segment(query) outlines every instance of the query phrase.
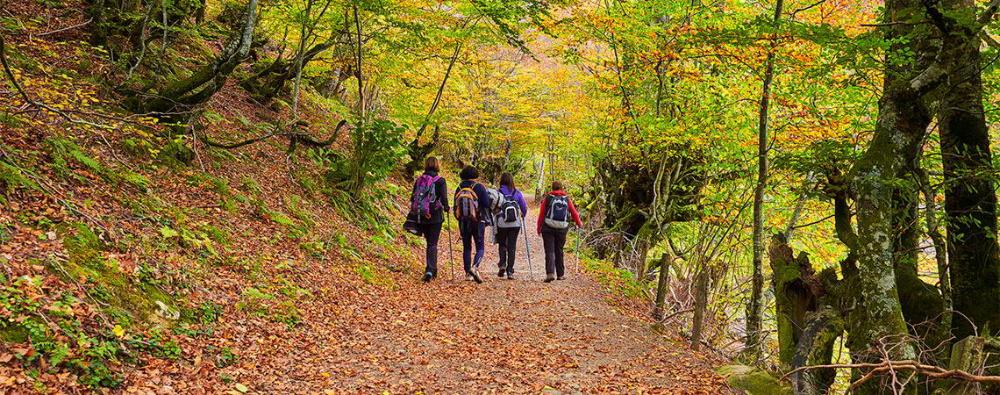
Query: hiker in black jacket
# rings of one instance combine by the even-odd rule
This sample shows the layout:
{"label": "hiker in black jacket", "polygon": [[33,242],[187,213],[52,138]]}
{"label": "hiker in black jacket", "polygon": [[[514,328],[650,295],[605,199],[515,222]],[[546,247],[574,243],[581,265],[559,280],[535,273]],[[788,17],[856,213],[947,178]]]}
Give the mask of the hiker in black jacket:
{"label": "hiker in black jacket", "polygon": [[[450,210],[447,195],[448,190],[446,180],[438,174],[440,170],[440,161],[435,157],[428,157],[425,161],[424,173],[415,182],[411,199],[411,207],[417,211],[426,210],[425,216],[418,220],[417,228],[426,240],[426,267],[423,281],[427,282],[437,277],[437,268],[438,245],[445,213]],[[421,198],[422,193],[426,190],[425,186],[433,185],[433,196]],[[417,201],[421,199],[426,201]]]}
{"label": "hiker in black jacket", "polygon": [[[460,172],[461,183],[455,193],[453,209],[458,222],[463,244],[463,264],[468,279],[482,284],[482,279],[479,274],[478,269],[483,258],[485,250],[485,228],[491,216],[489,208],[491,201],[486,187],[478,182],[479,172],[475,167],[467,166]],[[474,241],[476,249],[474,259],[472,252],[472,245]]]}

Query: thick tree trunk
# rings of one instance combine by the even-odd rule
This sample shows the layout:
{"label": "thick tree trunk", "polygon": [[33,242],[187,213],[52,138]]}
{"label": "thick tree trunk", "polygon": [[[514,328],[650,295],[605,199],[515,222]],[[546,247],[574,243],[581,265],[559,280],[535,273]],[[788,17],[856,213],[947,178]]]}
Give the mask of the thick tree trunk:
{"label": "thick tree trunk", "polygon": [[944,193],[950,269],[955,314],[953,332],[956,337],[963,338],[974,333],[970,320],[981,330],[987,323],[992,330],[1000,329],[1000,272],[1000,252],[997,241],[997,213],[990,148],[990,139],[984,113],[978,28],[975,24],[975,3],[970,0],[948,0],[943,2],[946,14],[959,22],[946,33],[943,40],[945,61],[949,72],[949,81],[944,87],[938,114],[945,182]]}
{"label": "thick tree trunk", "polygon": [[[884,85],[874,135],[867,150],[853,167],[850,180],[857,204],[857,229],[856,250],[858,274],[854,282],[853,305],[847,319],[848,343],[854,362],[870,362],[882,359],[884,353],[892,359],[912,359],[916,357],[914,348],[907,339],[908,332],[901,305],[895,267],[899,232],[898,201],[900,189],[913,179],[904,176],[918,160],[923,135],[930,120],[923,96],[940,77],[939,69],[922,68],[920,62],[900,61],[894,54],[912,51],[922,55],[918,50],[925,44],[926,35],[914,34],[913,24],[895,22],[911,20],[915,13],[921,12],[920,2],[915,0],[891,0],[886,2],[886,40],[894,43],[888,52]],[[882,393],[880,380],[872,380],[857,389],[860,394]],[[854,375],[865,373],[859,370]]]}

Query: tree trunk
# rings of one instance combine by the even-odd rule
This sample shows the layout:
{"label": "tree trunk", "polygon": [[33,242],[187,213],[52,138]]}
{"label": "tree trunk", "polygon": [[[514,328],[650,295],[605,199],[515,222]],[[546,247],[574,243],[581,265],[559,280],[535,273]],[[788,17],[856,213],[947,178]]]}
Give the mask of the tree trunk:
{"label": "tree trunk", "polygon": [[945,181],[944,193],[950,269],[955,313],[953,335],[961,339],[974,333],[970,320],[980,329],[989,324],[990,329],[1000,329],[1000,260],[997,239],[997,213],[989,135],[983,107],[983,87],[981,77],[981,61],[975,3],[970,0],[946,0],[944,12],[959,23],[945,33],[943,58],[949,72],[949,83],[945,85],[938,113],[941,150]]}
{"label": "tree trunk", "polygon": [[441,101],[446,86],[455,64],[460,55],[463,44],[461,42],[456,45],[434,99],[425,117],[417,131],[414,140],[411,141],[408,148],[410,160],[405,166],[405,173],[410,178],[420,167],[425,158],[431,153],[436,146],[439,140],[439,128],[436,126],[431,141],[425,144],[421,144],[420,140],[427,128]]}
{"label": "tree trunk", "polygon": [[258,0],[249,0],[240,30],[235,32],[218,57],[211,63],[202,67],[189,77],[171,82],[167,85],[157,94],[140,94],[130,100],[130,107],[139,112],[158,114],[162,116],[169,117],[177,113],[189,111],[191,108],[205,103],[216,93],[222,89],[228,77],[237,66],[248,56],[251,45],[257,18],[257,8]]}
{"label": "tree trunk", "polygon": [[207,0],[199,0],[198,6],[195,11],[195,24],[199,24],[203,23],[205,18],[207,6]]}
{"label": "tree trunk", "polygon": [[672,257],[670,253],[664,253],[660,259],[658,279],[653,313],[652,315],[655,321],[659,321],[663,320],[665,313],[665,300],[670,281],[670,275],[669,273]]}
{"label": "tree trunk", "polygon": [[[899,209],[896,201],[900,187],[913,180],[902,177],[917,162],[924,133],[931,119],[924,100],[925,93],[934,87],[941,76],[939,67],[922,67],[921,62],[926,35],[915,34],[914,24],[906,23],[922,10],[919,0],[891,0],[886,2],[885,35],[887,41],[893,43],[887,52],[886,71],[874,135],[867,149],[852,169],[850,180],[857,207],[857,229],[856,250],[858,274],[853,284],[852,307],[847,320],[849,346],[853,362],[871,362],[881,360],[884,352],[889,359],[912,359],[916,357],[915,349],[907,339],[908,332],[897,286],[895,268]],[[858,388],[858,394],[882,393],[884,383],[879,380],[871,380]],[[917,53],[918,61],[898,58],[897,53]],[[865,373],[861,370],[855,370],[855,377]]]}
{"label": "tree trunk", "polygon": [[695,306],[691,338],[691,348],[696,351],[700,349],[703,327],[704,316],[707,310],[710,276],[708,267],[702,267],[696,276],[695,299]]}
{"label": "tree trunk", "polygon": [[[761,357],[762,337],[761,330],[763,315],[763,292],[764,282],[763,265],[764,243],[764,200],[766,192],[768,175],[768,150],[769,138],[768,124],[771,88],[774,75],[775,61],[775,43],[773,43],[767,54],[759,104],[758,125],[758,171],[753,203],[753,232],[752,285],[751,294],[747,311],[745,348],[744,353],[749,360],[755,363]],[[783,7],[783,0],[776,1],[773,17],[773,24],[776,29],[779,23]]]}

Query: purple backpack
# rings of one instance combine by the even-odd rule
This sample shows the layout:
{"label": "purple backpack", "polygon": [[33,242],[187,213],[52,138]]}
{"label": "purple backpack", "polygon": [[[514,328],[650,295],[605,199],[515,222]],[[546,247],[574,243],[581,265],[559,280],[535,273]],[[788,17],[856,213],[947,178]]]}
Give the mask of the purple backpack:
{"label": "purple backpack", "polygon": [[442,209],[442,205],[436,194],[435,183],[442,177],[427,175],[420,176],[416,181],[413,194],[411,201],[411,212],[416,213],[418,223],[431,218],[434,211]]}

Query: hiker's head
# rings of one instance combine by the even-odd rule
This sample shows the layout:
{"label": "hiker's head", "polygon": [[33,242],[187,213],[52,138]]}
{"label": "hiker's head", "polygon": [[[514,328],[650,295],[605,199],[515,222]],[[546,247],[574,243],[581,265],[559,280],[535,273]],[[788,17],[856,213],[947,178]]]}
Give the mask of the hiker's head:
{"label": "hiker's head", "polygon": [[424,170],[427,171],[440,172],[440,162],[438,158],[432,156],[425,159],[425,163]]}
{"label": "hiker's head", "polygon": [[504,172],[501,176],[500,180],[500,184],[501,186],[505,186],[509,189],[511,190],[515,190],[516,188],[514,184],[514,180],[512,174]]}
{"label": "hiker's head", "polygon": [[564,190],[563,184],[559,181],[553,181],[552,184],[552,188],[550,188],[554,191],[560,191]]}
{"label": "hiker's head", "polygon": [[473,180],[479,178],[479,171],[475,167],[471,166],[465,166],[460,173],[460,178],[463,180]]}

